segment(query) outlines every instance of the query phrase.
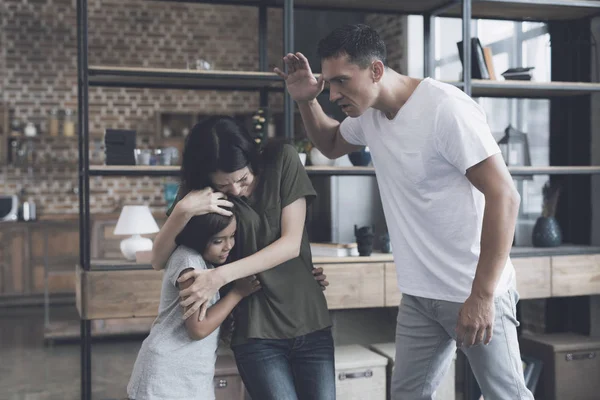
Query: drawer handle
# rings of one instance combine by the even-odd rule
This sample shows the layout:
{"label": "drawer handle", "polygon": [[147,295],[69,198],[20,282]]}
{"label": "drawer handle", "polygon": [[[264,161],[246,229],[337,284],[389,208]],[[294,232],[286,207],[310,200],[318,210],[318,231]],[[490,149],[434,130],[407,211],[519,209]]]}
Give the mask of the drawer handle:
{"label": "drawer handle", "polygon": [[353,379],[362,378],[369,378],[373,376],[373,371],[371,370],[367,370],[363,372],[343,373],[345,372],[343,372],[338,375],[339,380]]}
{"label": "drawer handle", "polygon": [[216,387],[219,389],[226,388],[228,385],[228,383],[226,379],[218,379]]}
{"label": "drawer handle", "polygon": [[594,359],[596,356],[596,352],[584,352],[582,353],[567,353],[565,356],[566,361],[572,361],[590,359]]}

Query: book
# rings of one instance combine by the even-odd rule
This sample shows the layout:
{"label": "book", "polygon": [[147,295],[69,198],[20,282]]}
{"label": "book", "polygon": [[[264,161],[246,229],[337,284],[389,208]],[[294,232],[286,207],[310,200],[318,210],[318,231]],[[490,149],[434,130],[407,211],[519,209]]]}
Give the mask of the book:
{"label": "book", "polygon": [[333,243],[310,243],[311,250],[312,256],[321,257],[339,257],[358,256],[358,249],[356,243],[343,244]]}
{"label": "book", "polygon": [[[471,40],[471,75],[473,79],[490,79],[490,77],[486,63],[483,48],[478,37],[472,37]],[[459,56],[464,69],[463,41],[457,43]]]}
{"label": "book", "polygon": [[491,80],[497,80],[493,63],[493,56],[492,51],[490,47],[484,47],[483,50],[485,62],[488,72],[490,81]]}

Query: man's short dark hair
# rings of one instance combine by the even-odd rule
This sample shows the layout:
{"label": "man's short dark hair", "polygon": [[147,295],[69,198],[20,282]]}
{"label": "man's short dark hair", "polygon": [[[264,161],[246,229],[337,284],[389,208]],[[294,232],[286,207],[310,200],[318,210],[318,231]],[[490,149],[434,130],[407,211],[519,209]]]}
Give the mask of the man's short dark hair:
{"label": "man's short dark hair", "polygon": [[356,64],[361,68],[367,68],[373,60],[378,59],[387,67],[387,53],[385,44],[376,31],[368,25],[362,24],[356,24],[352,25],[347,25],[336,29],[320,41],[318,45],[318,55],[322,60],[347,55],[350,62]]}

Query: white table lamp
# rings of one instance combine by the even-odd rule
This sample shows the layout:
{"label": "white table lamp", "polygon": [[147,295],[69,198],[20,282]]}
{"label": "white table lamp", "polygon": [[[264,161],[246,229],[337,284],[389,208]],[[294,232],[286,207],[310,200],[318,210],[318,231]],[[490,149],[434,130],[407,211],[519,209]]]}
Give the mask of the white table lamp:
{"label": "white table lamp", "polygon": [[130,235],[132,236],[121,241],[120,246],[123,255],[129,260],[135,260],[137,251],[147,251],[151,250],[153,244],[151,239],[142,237],[139,235],[159,232],[159,228],[148,206],[141,206],[125,205],[121,212],[116,226],[114,232],[115,235]]}

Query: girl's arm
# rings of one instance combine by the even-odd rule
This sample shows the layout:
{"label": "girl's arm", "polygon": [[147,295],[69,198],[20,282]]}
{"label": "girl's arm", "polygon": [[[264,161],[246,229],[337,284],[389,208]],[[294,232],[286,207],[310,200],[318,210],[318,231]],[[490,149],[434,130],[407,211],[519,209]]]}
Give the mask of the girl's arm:
{"label": "girl's arm", "polygon": [[[258,280],[254,277],[248,277],[238,281],[234,287],[225,297],[221,299],[214,305],[209,308],[204,319],[201,322],[198,318],[199,311],[195,311],[193,315],[196,318],[186,318],[185,323],[186,329],[190,338],[194,340],[201,340],[208,336],[218,328],[241,300],[245,297],[257,291],[261,288]],[[180,289],[185,289],[192,285],[194,280],[190,279],[178,284]],[[181,275],[192,270],[194,269],[186,269]]]}
{"label": "girl's arm", "polygon": [[154,240],[152,252],[152,267],[156,270],[163,270],[169,257],[176,247],[175,239],[193,216],[206,214],[210,212],[215,212],[227,216],[232,215],[230,211],[220,207],[233,207],[232,203],[226,200],[226,196],[221,193],[213,191],[211,187],[191,192],[177,202],[171,214],[156,236]]}
{"label": "girl's arm", "polygon": [[259,273],[270,269],[299,256],[306,216],[306,199],[302,197],[283,208],[281,220],[281,237],[263,249],[247,257],[211,270],[193,270],[182,275],[178,281],[182,282],[193,278],[195,283],[180,292],[180,296],[186,299],[180,304],[188,309],[184,315],[185,319],[200,310],[199,317],[201,321],[205,316],[209,301],[221,287],[237,279]]}

